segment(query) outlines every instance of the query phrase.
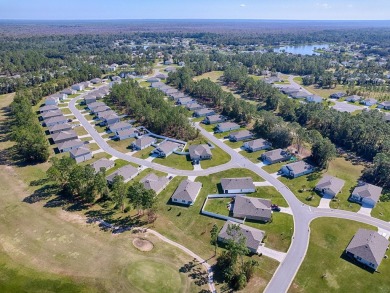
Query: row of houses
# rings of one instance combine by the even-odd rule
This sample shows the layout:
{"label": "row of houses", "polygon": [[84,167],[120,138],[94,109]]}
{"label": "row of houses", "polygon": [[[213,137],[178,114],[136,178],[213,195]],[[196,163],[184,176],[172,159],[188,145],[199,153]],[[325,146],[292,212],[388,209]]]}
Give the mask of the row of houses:
{"label": "row of houses", "polygon": [[338,92],[330,95],[330,98],[335,99],[339,99],[345,96],[345,100],[353,103],[358,102],[366,106],[370,106],[377,105],[377,107],[381,109],[390,110],[390,101],[387,101],[379,102],[374,98],[365,98],[361,96],[357,95],[354,95],[346,96],[346,94],[342,92]]}

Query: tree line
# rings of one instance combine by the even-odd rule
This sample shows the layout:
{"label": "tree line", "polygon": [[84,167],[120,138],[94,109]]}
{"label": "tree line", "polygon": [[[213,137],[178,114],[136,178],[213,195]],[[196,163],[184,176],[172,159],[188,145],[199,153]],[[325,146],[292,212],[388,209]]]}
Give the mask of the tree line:
{"label": "tree line", "polygon": [[172,107],[172,105],[164,100],[165,96],[161,91],[154,89],[146,89],[139,86],[138,82],[131,80],[129,80],[113,87],[109,97],[108,98],[117,108],[125,112],[126,114],[135,119],[142,125],[154,133],[184,140],[191,140],[197,137],[198,133],[190,124],[188,118],[188,111],[181,107]]}

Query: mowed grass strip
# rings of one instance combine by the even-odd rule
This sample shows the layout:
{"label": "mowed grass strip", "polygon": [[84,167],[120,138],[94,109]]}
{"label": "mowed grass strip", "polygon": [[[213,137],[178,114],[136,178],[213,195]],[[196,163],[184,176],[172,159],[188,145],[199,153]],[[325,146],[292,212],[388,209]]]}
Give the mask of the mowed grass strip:
{"label": "mowed grass strip", "polygon": [[193,166],[189,157],[189,155],[177,155],[179,154],[172,153],[172,154],[165,158],[157,158],[153,160],[153,162],[169,167],[170,167],[183,170],[193,170]]}
{"label": "mowed grass strip", "polygon": [[321,218],[313,221],[311,225],[311,230],[310,241],[308,251],[292,285],[289,290],[288,293],[314,292],[389,292],[390,284],[390,263],[388,259],[383,259],[381,264],[378,269],[379,273],[372,273],[362,268],[351,262],[349,258],[342,257],[345,250],[352,238],[360,227],[377,231],[375,227],[348,220],[329,218]]}

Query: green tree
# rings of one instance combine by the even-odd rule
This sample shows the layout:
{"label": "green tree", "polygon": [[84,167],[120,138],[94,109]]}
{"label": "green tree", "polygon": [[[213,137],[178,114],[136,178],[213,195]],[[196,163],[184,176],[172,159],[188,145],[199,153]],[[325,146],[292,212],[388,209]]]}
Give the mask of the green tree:
{"label": "green tree", "polygon": [[325,138],[324,139],[317,141],[312,147],[312,158],[316,165],[321,169],[327,168],[329,163],[336,155],[336,149],[334,145],[329,139]]}
{"label": "green tree", "polygon": [[215,248],[215,255],[216,255],[218,243],[218,233],[219,229],[217,225],[215,224],[214,224],[210,232],[211,236],[211,244],[213,244]]}
{"label": "green tree", "polygon": [[121,208],[121,212],[125,211],[124,210],[124,203],[126,196],[126,185],[122,176],[115,176],[112,183],[111,189],[111,193],[112,199],[117,206]]}

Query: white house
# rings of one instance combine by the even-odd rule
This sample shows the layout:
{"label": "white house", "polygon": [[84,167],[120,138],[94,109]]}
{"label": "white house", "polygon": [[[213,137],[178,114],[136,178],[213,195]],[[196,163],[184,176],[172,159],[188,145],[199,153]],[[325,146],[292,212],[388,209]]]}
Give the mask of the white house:
{"label": "white house", "polygon": [[115,177],[118,176],[122,176],[126,184],[128,182],[138,175],[139,170],[131,165],[127,165],[120,168],[111,174],[106,177],[107,180],[109,184],[112,184]]}
{"label": "white house", "polygon": [[75,84],[71,86],[71,89],[78,91],[81,91],[85,89],[85,87],[83,83],[78,83],[80,84]]}
{"label": "white house", "polygon": [[266,140],[262,139],[255,139],[257,140],[252,140],[244,143],[243,146],[243,148],[249,152],[255,152],[261,150],[267,149],[272,147],[272,144]]}
{"label": "white house", "polygon": [[155,143],[156,143],[156,139],[150,136],[144,136],[140,138],[139,138],[132,143],[131,145],[134,151],[135,150],[141,150],[146,148],[150,146]]}
{"label": "white house", "polygon": [[241,178],[222,178],[221,181],[221,187],[224,194],[231,194],[248,193],[252,193],[256,191],[255,185],[254,184],[252,178],[248,177],[243,177]]}
{"label": "white house", "polygon": [[60,101],[60,100],[59,96],[50,96],[45,99],[45,104],[46,106],[51,105],[58,105]]}
{"label": "white house", "polygon": [[253,137],[253,134],[248,130],[241,130],[241,131],[230,133],[229,138],[230,141],[236,142],[245,140],[249,139]]}
{"label": "white house", "polygon": [[123,140],[125,139],[137,137],[139,133],[137,129],[135,128],[131,128],[129,129],[125,129],[116,131],[116,136],[119,140]]}
{"label": "white house", "polygon": [[199,182],[194,182],[187,179],[188,180],[183,180],[175,191],[171,198],[172,202],[185,205],[193,205],[203,185]]}
{"label": "white house", "polygon": [[299,161],[285,165],[281,168],[281,172],[286,176],[288,177],[295,178],[314,172],[315,168],[311,165],[303,161]]}
{"label": "white house", "polygon": [[171,154],[178,149],[179,146],[180,145],[171,141],[166,140],[159,144],[157,148],[152,152],[156,154],[160,157],[167,157]]}
{"label": "white house", "polygon": [[74,139],[76,140],[71,140],[67,141],[57,144],[58,150],[61,152],[68,152],[74,149],[76,149],[80,147],[84,146],[84,142],[79,139]]}
{"label": "white house", "polygon": [[345,183],[345,181],[336,177],[331,176],[329,175],[325,175],[317,184],[315,187],[315,191],[316,190],[322,194],[324,198],[333,198],[340,192],[343,187]]}
{"label": "white house", "polygon": [[92,154],[88,147],[85,146],[70,150],[70,157],[74,159],[77,163],[79,163],[92,159]]}
{"label": "white house", "polygon": [[109,130],[113,133],[117,132],[118,131],[129,129],[133,128],[132,127],[132,125],[130,123],[126,122],[119,122],[114,124],[113,124],[109,126]]}
{"label": "white house", "polygon": [[220,133],[229,131],[239,129],[240,127],[241,126],[237,124],[232,122],[222,122],[224,123],[219,123],[216,128],[216,131],[214,132],[218,132]]}

